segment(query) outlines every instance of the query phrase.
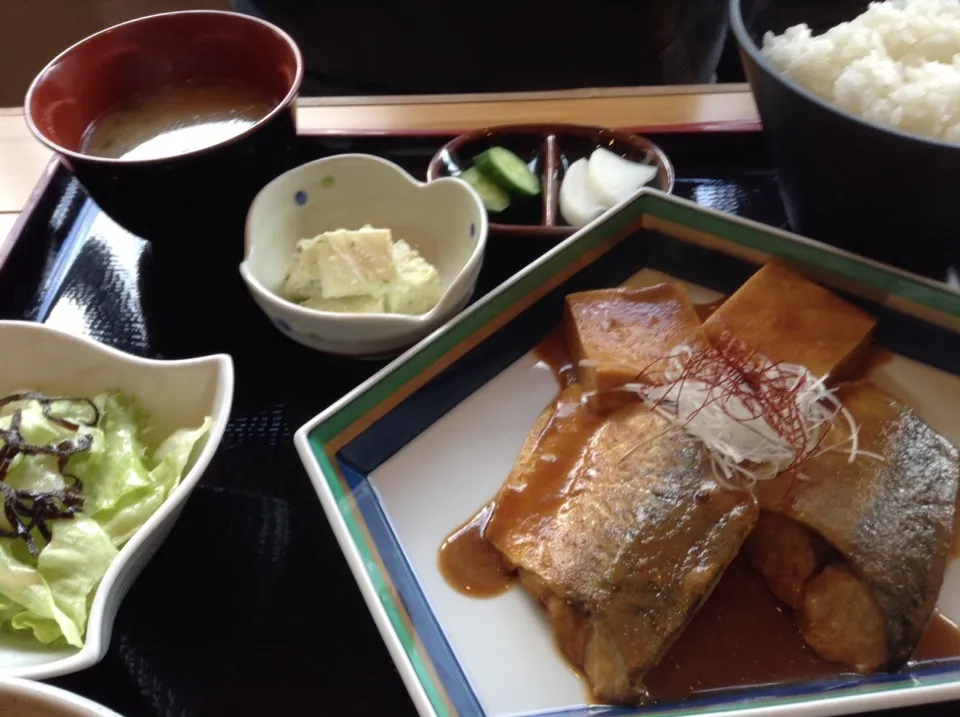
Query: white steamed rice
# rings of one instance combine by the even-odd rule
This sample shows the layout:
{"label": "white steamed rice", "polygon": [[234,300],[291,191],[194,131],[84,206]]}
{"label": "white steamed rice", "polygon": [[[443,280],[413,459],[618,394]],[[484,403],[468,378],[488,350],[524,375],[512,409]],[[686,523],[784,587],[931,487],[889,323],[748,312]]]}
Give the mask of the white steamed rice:
{"label": "white steamed rice", "polygon": [[786,76],[817,95],[858,116],[914,134],[960,143],[960,0],[888,0],[871,4],[867,10],[852,21],[841,24],[816,37],[805,23],[789,28],[781,35],[765,34],[762,51]]}

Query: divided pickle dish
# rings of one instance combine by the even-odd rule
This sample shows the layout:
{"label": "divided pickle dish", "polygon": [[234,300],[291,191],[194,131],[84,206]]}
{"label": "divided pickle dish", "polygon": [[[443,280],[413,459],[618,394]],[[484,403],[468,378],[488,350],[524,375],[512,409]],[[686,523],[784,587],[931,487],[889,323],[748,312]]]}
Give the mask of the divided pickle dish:
{"label": "divided pickle dish", "polygon": [[[780,230],[704,208],[655,190],[645,190],[567,239],[302,427],[295,435],[296,447],[373,617],[420,714],[470,717],[561,716],[739,714],[752,716],[844,714],[960,698],[960,661],[953,657],[910,663],[899,672],[860,675],[847,673],[801,681],[738,687],[635,708],[596,705],[561,655],[542,609],[519,588],[482,600],[454,591],[438,568],[438,549],[445,539],[496,494],[512,468],[531,427],[559,390],[553,373],[534,351],[561,321],[567,293],[623,285],[651,285],[668,279],[682,282],[694,303],[708,303],[733,292],[762,265],[774,259],[842,296],[877,319],[875,341],[891,353],[868,374],[874,385],[908,402],[915,412],[954,444],[960,443],[954,408],[960,404],[960,291]],[[951,560],[936,607],[947,620],[960,620],[960,560]]]}
{"label": "divided pickle dish", "polygon": [[[515,196],[501,212],[490,211],[490,232],[516,237],[554,240],[566,238],[577,230],[564,219],[561,189],[573,165],[579,160],[587,160],[596,149],[604,149],[631,162],[648,165],[657,172],[651,177],[645,177],[651,187],[669,193],[673,190],[676,175],[674,167],[667,155],[651,140],[626,130],[560,123],[489,126],[458,136],[441,147],[431,160],[427,172],[428,181],[451,176],[467,178],[469,172],[476,172],[482,158],[491,149],[506,149],[527,165],[519,171],[530,171],[541,187],[534,196]],[[504,172],[510,173],[509,168],[493,168]]]}
{"label": "divided pickle dish", "polygon": [[[135,399],[147,420],[146,429],[159,438],[179,429],[207,426],[206,432],[183,452],[179,483],[168,492],[146,521],[122,543],[91,596],[83,647],[48,647],[34,639],[30,631],[0,632],[0,677],[47,679],[83,670],[96,664],[106,655],[116,614],[131,585],[167,537],[216,452],[229,418],[234,390],[233,362],[226,354],[184,360],[160,361],[133,356],[89,339],[38,323],[22,321],[0,321],[0,377],[0,396],[31,388],[53,396],[70,396],[84,401],[105,391],[118,391]],[[137,443],[139,432],[124,440]],[[144,428],[137,413],[137,430]],[[116,423],[120,432],[128,430]],[[124,470],[138,470],[132,465]]]}

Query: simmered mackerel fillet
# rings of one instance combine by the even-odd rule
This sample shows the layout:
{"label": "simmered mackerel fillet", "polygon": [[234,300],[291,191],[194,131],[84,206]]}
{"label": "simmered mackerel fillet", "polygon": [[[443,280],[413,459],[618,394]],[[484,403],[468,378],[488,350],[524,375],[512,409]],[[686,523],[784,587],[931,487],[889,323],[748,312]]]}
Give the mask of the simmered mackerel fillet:
{"label": "simmered mackerel fillet", "polygon": [[837,393],[859,426],[859,450],[868,452],[849,462],[849,427],[842,421],[834,425],[823,441],[822,448],[837,446],[841,449],[824,452],[801,466],[801,479],[786,475],[757,484],[757,494],[763,508],[791,517],[821,535],[845,558],[849,573],[829,575],[805,587],[803,624],[818,632],[806,634],[809,643],[828,659],[841,659],[866,672],[878,666],[875,646],[864,643],[863,653],[854,656],[849,645],[839,645],[848,629],[827,632],[821,628],[825,619],[850,622],[849,612],[840,605],[829,607],[827,601],[849,602],[851,594],[863,602],[863,592],[852,581],[862,580],[882,614],[886,645],[885,663],[894,668],[905,662],[915,650],[934,611],[954,537],[960,469],[957,450],[913,412],[867,381],[841,386]]}
{"label": "simmered mackerel fillet", "polygon": [[723,489],[701,471],[702,445],[682,431],[670,430],[667,423],[640,404],[626,406],[601,421],[585,406],[579,386],[562,391],[554,406],[545,411],[531,432],[512,473],[498,495],[485,535],[520,572],[522,585],[545,606],[561,648],[574,665],[582,668],[597,698],[608,703],[639,703],[645,699],[644,674],[653,667],[706,599],[758,519],[755,501],[747,494]]}

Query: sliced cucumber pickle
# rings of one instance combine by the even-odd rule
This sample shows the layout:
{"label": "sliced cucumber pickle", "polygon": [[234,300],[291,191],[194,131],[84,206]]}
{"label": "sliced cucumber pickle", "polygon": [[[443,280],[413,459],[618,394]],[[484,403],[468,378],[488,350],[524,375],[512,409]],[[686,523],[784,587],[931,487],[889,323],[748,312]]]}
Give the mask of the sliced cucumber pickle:
{"label": "sliced cucumber pickle", "polygon": [[489,178],[480,172],[477,167],[471,167],[460,174],[459,177],[469,184],[479,195],[484,205],[489,212],[498,213],[507,209],[510,205],[511,201],[508,193]]}
{"label": "sliced cucumber pickle", "polygon": [[475,158],[475,166],[486,176],[511,193],[518,195],[531,197],[540,194],[541,190],[540,178],[534,174],[523,160],[511,151],[496,145]]}

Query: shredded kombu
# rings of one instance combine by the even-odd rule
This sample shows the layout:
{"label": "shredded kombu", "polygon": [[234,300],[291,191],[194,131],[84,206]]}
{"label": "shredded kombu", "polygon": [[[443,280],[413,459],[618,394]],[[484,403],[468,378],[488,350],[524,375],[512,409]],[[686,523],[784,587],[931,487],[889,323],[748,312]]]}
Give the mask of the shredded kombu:
{"label": "shredded kombu", "polygon": [[[83,485],[79,478],[67,472],[67,463],[72,456],[88,451],[92,447],[93,435],[84,434],[52,444],[38,445],[27,442],[21,433],[22,408],[12,412],[9,428],[0,429],[0,495],[2,499],[4,515],[11,528],[0,527],[0,537],[23,540],[32,556],[39,557],[40,549],[34,535],[34,529],[48,543],[53,537],[48,521],[59,519],[72,519],[83,506]],[[35,401],[40,404],[43,416],[50,422],[77,433],[81,427],[96,427],[100,420],[100,412],[91,399],[47,395],[37,392],[21,392],[0,398],[0,408],[12,403]],[[46,455],[56,456],[58,469],[64,479],[65,487],[55,491],[17,490],[5,481],[17,455],[33,456]],[[78,404],[89,409],[89,416],[69,419],[55,413],[54,406],[65,404]]]}

